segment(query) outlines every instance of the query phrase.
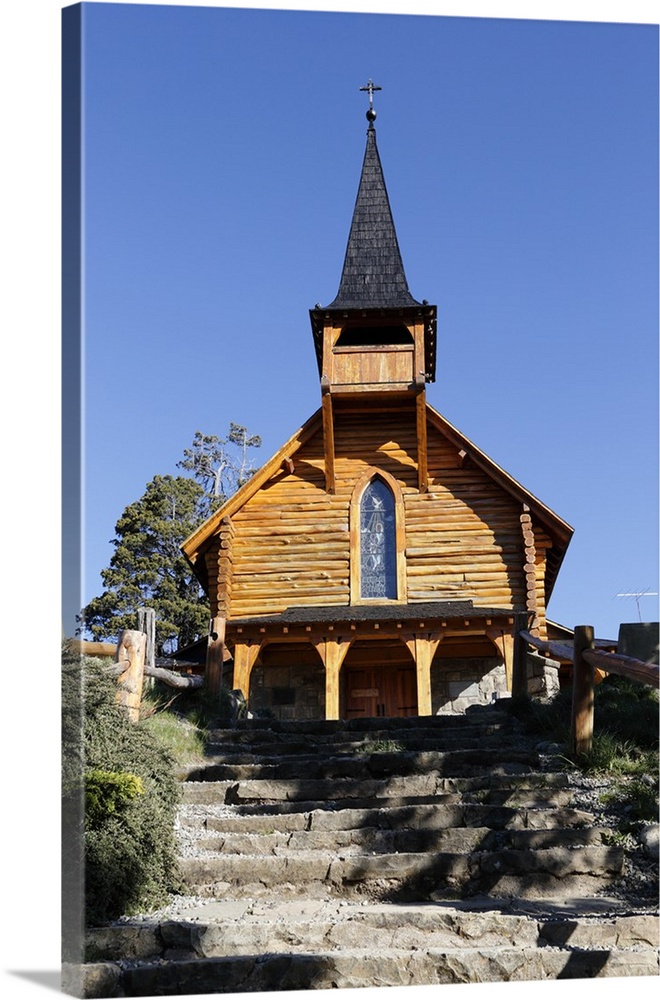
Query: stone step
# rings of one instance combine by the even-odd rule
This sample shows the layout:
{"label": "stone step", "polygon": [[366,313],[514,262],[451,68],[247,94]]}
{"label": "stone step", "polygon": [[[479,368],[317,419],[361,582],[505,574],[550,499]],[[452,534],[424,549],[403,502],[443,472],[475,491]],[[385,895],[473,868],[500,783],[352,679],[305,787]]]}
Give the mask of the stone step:
{"label": "stone step", "polygon": [[372,778],[392,775],[420,777],[431,773],[440,776],[476,776],[490,765],[513,773],[538,766],[540,756],[534,751],[510,750],[504,754],[501,748],[492,749],[482,748],[467,750],[414,752],[406,751],[311,759],[305,759],[303,767],[298,759],[279,761],[275,763],[227,763],[221,758],[209,758],[202,766],[192,766],[187,773],[187,781],[260,780],[298,780],[303,773],[306,779],[325,780],[349,778],[354,782],[367,781]]}
{"label": "stone step", "polygon": [[568,876],[607,877],[620,874],[623,867],[623,849],[616,847],[588,846],[584,847],[527,850],[508,849],[478,852],[467,849],[452,852],[381,854],[349,854],[338,857],[334,851],[291,851],[273,856],[249,855],[224,855],[181,859],[182,874],[189,891],[202,895],[221,895],[229,884],[235,892],[249,895],[255,884],[270,888],[283,885],[291,886],[298,893],[305,891],[310,883],[322,883],[325,889],[335,893],[355,885],[372,882],[405,884],[407,890],[417,893],[416,898],[431,898],[434,892],[446,893],[447,889],[463,890],[469,887],[470,894],[497,889],[497,893],[524,895],[528,892],[565,892]]}
{"label": "stone step", "polygon": [[226,730],[210,730],[207,737],[208,745],[221,747],[225,751],[249,750],[257,754],[310,754],[327,753],[329,748],[335,753],[353,753],[365,750],[375,754],[390,749],[435,749],[445,742],[449,744],[499,740],[504,745],[514,742],[519,733],[503,723],[493,725],[460,727],[456,726],[399,730],[385,730],[360,733],[320,734],[273,733],[269,730],[260,730],[249,732],[232,729]]}
{"label": "stone step", "polygon": [[[326,779],[307,778],[291,779],[246,779],[238,781],[187,781],[183,787],[183,799],[184,803],[241,805],[252,803],[336,802],[359,799],[369,801],[397,798],[411,800],[461,794],[457,791],[448,791],[452,786],[447,784],[441,775],[431,772],[418,775],[394,775],[390,778],[354,780],[348,778]],[[572,800],[572,789],[559,787],[522,787],[516,782],[490,787],[478,786],[465,794],[466,801],[527,806],[533,804],[566,805]]]}
{"label": "stone step", "polygon": [[[541,772],[524,769],[521,772],[516,764],[515,773],[510,773],[503,768],[494,768],[488,772],[483,772],[467,777],[444,777],[436,772],[431,772],[435,781],[430,783],[423,775],[415,776],[416,783],[407,778],[406,787],[412,788],[422,782],[426,794],[429,787],[434,787],[437,792],[460,793],[468,792],[473,793],[488,789],[497,790],[563,789],[572,787],[570,780],[566,774],[549,772]],[[210,803],[215,801],[234,798],[241,785],[232,779],[225,779],[221,781],[212,781],[190,780],[183,783],[183,801],[204,801]],[[346,787],[335,782],[327,786],[329,790]],[[260,786],[246,786],[245,782],[257,779],[243,779],[242,786],[256,789]],[[203,790],[205,783],[209,786],[206,794]],[[285,782],[292,779],[276,779]],[[391,777],[402,777],[400,774]]]}
{"label": "stone step", "polygon": [[348,903],[324,900],[257,901],[253,900],[213,900],[193,905],[177,919],[165,919],[147,924],[142,920],[129,920],[107,927],[89,930],[86,939],[86,956],[95,961],[222,957],[268,953],[319,952],[342,949],[416,949],[469,947],[476,944],[482,949],[514,945],[518,948],[549,947],[654,949],[658,940],[658,916],[649,914],[613,916],[596,920],[592,918],[540,918],[521,914],[465,911],[435,904]]}
{"label": "stone step", "polygon": [[358,733],[374,734],[390,734],[396,731],[410,731],[478,727],[496,725],[510,726],[516,721],[509,712],[499,706],[475,706],[463,714],[399,717],[364,717],[347,720],[281,720],[265,718],[238,719],[231,727],[225,727],[214,731],[256,733],[260,731],[269,731],[276,734],[341,737]]}
{"label": "stone step", "polygon": [[200,805],[185,806],[179,813],[179,822],[183,828],[204,828],[207,832],[266,833],[304,831],[352,830],[361,828],[434,830],[455,827],[483,826],[497,830],[510,829],[538,831],[586,827],[594,822],[593,815],[581,810],[566,808],[517,808],[505,806],[465,805],[458,796],[446,795],[441,802],[438,797],[431,803],[359,808],[352,807],[332,810],[317,808],[309,810],[284,811],[276,806],[268,807],[271,812],[254,812],[255,807],[242,807],[240,812],[224,806],[212,807]]}
{"label": "stone step", "polygon": [[105,963],[84,967],[83,996],[92,997],[179,996],[187,994],[212,994],[320,989],[526,981],[612,977],[658,976],[658,960],[654,952],[604,948],[591,950],[505,947],[495,948],[474,947],[448,950],[347,949],[313,954],[270,954],[159,962],[144,962],[122,968],[119,964]]}
{"label": "stone step", "polygon": [[306,831],[259,833],[219,833],[199,835],[192,843],[197,852],[220,854],[277,855],[283,852],[306,851],[326,851],[364,853],[420,853],[434,851],[480,851],[509,847],[517,850],[562,847],[602,846],[607,844],[607,830],[599,828],[495,831],[487,827],[469,827],[455,826],[442,829],[387,829],[369,828],[329,831]]}
{"label": "stone step", "polygon": [[520,738],[503,739],[501,733],[490,736],[475,735],[472,739],[456,735],[431,738],[422,740],[410,739],[393,741],[396,745],[383,741],[373,745],[362,740],[351,743],[297,743],[232,744],[228,742],[206,742],[206,754],[211,758],[221,758],[226,763],[240,764],[259,763],[279,763],[306,760],[314,761],[328,757],[377,756],[384,753],[437,752],[457,750],[473,750],[483,748],[498,750],[504,755],[507,748],[514,749],[521,747]]}

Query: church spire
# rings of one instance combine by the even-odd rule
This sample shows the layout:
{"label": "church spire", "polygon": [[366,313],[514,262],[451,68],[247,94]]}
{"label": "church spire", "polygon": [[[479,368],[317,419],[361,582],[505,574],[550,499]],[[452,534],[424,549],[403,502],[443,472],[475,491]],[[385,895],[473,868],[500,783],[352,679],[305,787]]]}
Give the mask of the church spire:
{"label": "church spire", "polygon": [[335,299],[325,308],[387,308],[420,305],[409,293],[378,151],[374,123],[376,113],[373,107],[373,92],[382,89],[369,80],[368,84],[360,89],[369,92],[369,109],[366,114],[369,123],[366,149],[338,293]]}

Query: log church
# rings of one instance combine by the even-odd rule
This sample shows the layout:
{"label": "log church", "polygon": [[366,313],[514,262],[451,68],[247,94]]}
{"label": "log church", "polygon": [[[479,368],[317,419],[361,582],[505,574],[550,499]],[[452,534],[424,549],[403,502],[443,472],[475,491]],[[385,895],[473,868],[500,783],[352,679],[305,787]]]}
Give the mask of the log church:
{"label": "log church", "polygon": [[[332,303],[309,310],[320,385],[320,407],[264,466],[184,543],[183,549],[210,600],[212,619],[206,671],[224,669],[229,686],[243,692],[250,711],[282,718],[336,719],[457,713],[512,692],[515,636],[520,627],[547,639],[546,607],[573,531],[569,525],[503,470],[426,401],[426,384],[436,379],[436,306],[411,296],[403,266],[376,141],[373,85],[370,81],[366,148],[338,292]],[[526,655],[523,671],[537,669]]]}

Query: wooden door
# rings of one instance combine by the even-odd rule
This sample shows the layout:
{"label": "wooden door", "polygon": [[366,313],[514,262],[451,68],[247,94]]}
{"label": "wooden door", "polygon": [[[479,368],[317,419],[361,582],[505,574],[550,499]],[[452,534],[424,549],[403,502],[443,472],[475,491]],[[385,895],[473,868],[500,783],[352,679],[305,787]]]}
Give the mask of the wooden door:
{"label": "wooden door", "polygon": [[350,718],[360,717],[366,718],[412,716],[417,714],[416,676],[414,667],[378,667],[346,668],[343,679],[344,703],[343,717]]}

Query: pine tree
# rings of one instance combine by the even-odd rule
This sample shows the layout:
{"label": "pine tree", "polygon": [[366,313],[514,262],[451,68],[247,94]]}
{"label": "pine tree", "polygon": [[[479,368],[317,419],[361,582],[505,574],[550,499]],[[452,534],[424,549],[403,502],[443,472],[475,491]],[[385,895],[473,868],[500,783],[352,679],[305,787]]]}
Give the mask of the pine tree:
{"label": "pine tree", "polygon": [[80,617],[81,631],[90,633],[95,640],[117,640],[122,630],[136,628],[136,612],[139,607],[150,607],[156,611],[156,645],[159,656],[191,643],[207,631],[210,613],[198,581],[180,549],[181,544],[202,521],[205,512],[204,489],[190,477],[154,476],[142,497],[127,507],[116,524],[113,554],[108,568],[101,572],[105,592],[85,606]]}

